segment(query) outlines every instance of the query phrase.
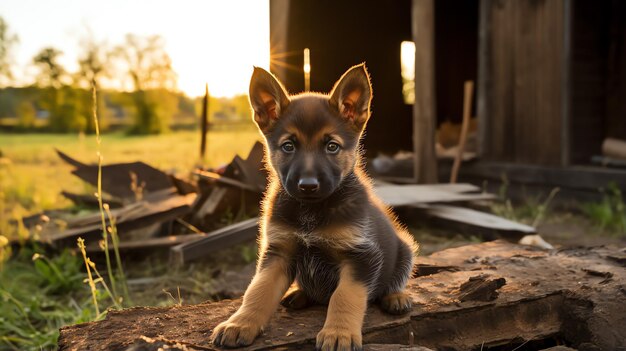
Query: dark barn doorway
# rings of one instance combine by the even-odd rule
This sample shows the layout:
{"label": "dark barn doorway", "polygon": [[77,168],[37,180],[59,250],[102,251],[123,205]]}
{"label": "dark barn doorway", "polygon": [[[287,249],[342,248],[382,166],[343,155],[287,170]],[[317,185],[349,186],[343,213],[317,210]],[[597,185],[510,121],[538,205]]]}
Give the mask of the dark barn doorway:
{"label": "dark barn doorway", "polygon": [[583,0],[575,0],[572,4],[571,24],[570,103],[570,163],[580,165],[591,164],[593,156],[602,155],[602,143],[607,138],[626,139],[626,20],[626,2],[618,0],[604,0],[591,2]]}
{"label": "dark barn doorway", "polygon": [[470,80],[476,82],[478,74],[478,46],[479,0],[469,0],[459,1],[445,0],[435,2],[435,67],[436,107],[437,127],[447,121],[454,123],[462,123],[463,99],[463,88],[464,82]]}

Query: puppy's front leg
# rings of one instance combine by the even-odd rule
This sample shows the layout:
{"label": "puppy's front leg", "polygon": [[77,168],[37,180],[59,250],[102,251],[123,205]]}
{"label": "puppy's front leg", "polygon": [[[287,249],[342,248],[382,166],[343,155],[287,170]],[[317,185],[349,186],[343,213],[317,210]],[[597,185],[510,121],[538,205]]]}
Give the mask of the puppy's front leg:
{"label": "puppy's front leg", "polygon": [[272,255],[266,255],[263,259],[256,274],[244,295],[242,304],[238,311],[226,321],[218,325],[213,331],[212,340],[215,345],[231,347],[250,345],[277,308],[281,298],[291,283],[293,279],[290,275],[289,263],[283,257]]}
{"label": "puppy's front leg", "polygon": [[363,283],[356,280],[352,268],[348,265],[343,265],[341,269],[339,283],[330,300],[326,320],[324,326],[317,336],[316,349],[326,351],[349,351],[362,349],[362,325],[367,306],[368,295],[366,286]]}

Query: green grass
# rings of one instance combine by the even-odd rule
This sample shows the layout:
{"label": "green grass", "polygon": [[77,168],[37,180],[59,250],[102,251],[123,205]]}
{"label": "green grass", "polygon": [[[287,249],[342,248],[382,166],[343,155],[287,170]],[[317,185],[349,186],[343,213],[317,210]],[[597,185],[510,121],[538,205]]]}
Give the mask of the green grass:
{"label": "green grass", "polygon": [[[95,189],[70,174],[72,167],[61,160],[55,152],[56,148],[85,163],[97,164],[95,135],[31,134],[0,134],[0,216],[8,218],[17,218],[43,210],[69,207],[73,205],[59,193],[63,190],[78,193],[94,193]],[[175,172],[183,175],[192,170],[193,166],[199,164],[199,156],[200,133],[195,131],[184,131],[152,136],[129,136],[122,133],[102,135],[102,146],[103,164],[142,161],[162,170]],[[261,138],[257,130],[252,127],[233,131],[213,131],[209,133],[206,160],[203,165],[211,167],[227,163],[237,154],[245,157],[254,143]]]}
{"label": "green grass", "polygon": [[498,192],[498,201],[493,202],[490,206],[491,211],[496,215],[508,219],[524,223],[536,227],[541,224],[544,219],[550,214],[550,204],[561,189],[555,188],[548,194],[544,196],[540,195],[527,196],[519,203],[514,205],[508,195],[509,182],[507,177],[503,175],[501,185]]}
{"label": "green grass", "polygon": [[94,316],[88,293],[83,287],[84,275],[81,270],[82,260],[69,251],[65,251],[51,258],[35,255],[38,249],[29,246],[21,248],[14,258],[6,263],[4,269],[0,271],[0,350],[48,350],[55,349],[58,336],[58,330],[61,326],[93,320]]}
{"label": "green grass", "polygon": [[[91,135],[18,134],[0,134],[0,350],[52,350],[56,348],[58,330],[61,326],[94,320],[103,317],[107,309],[119,306],[104,283],[95,284],[95,298],[91,295],[90,286],[84,282],[87,277],[85,263],[76,251],[66,251],[46,257],[41,248],[29,241],[13,252],[13,257],[7,260],[11,252],[6,239],[18,235],[24,239],[30,234],[22,227],[16,226],[11,220],[49,209],[71,208],[73,204],[60,195],[61,190],[82,193],[95,193],[97,188],[84,183],[71,174],[72,167],[63,162],[55,153],[56,148],[85,163],[98,163],[96,137]],[[154,136],[128,136],[124,134],[104,134],[100,148],[104,164],[120,162],[142,161],[161,169],[183,175],[187,174],[197,165],[212,167],[228,163],[237,154],[245,157],[256,140],[261,140],[257,130],[251,127],[234,131],[214,131],[209,133],[206,161],[201,163],[198,158],[199,132],[186,131]],[[133,264],[129,278],[156,278],[155,283],[130,292],[134,305],[169,305],[180,302],[171,299],[163,291],[179,292],[182,287],[183,297],[189,302],[199,302],[213,296],[209,271],[229,261],[223,258],[211,264],[184,272],[173,271],[165,264],[149,259]],[[250,261],[256,256],[256,249],[247,246],[236,250]],[[107,272],[102,263],[98,263],[99,271]]]}
{"label": "green grass", "polygon": [[626,206],[623,199],[622,192],[616,184],[612,183],[604,189],[600,189],[603,195],[603,199],[598,202],[586,203],[581,205],[582,211],[599,229],[608,231],[617,235],[626,236]]}
{"label": "green grass", "polygon": [[[43,250],[32,244],[27,244],[19,249],[0,271],[0,350],[55,350],[60,327],[73,324],[87,322],[104,318],[107,310],[118,307],[111,300],[111,295],[100,282],[96,284],[96,303],[92,299],[83,260],[79,253],[67,250],[48,257],[37,255]],[[220,296],[224,286],[218,286],[210,279],[218,272],[241,269],[242,262],[253,261],[256,256],[256,247],[254,243],[240,245],[216,254],[206,262],[195,262],[181,269],[173,269],[162,256],[149,256],[140,261],[134,261],[126,270],[132,284],[130,291],[134,306],[167,306],[196,303],[213,299]],[[104,270],[104,264],[99,261],[98,266],[100,270]],[[96,305],[100,306],[100,315],[96,311]],[[142,281],[148,279],[148,284]]]}

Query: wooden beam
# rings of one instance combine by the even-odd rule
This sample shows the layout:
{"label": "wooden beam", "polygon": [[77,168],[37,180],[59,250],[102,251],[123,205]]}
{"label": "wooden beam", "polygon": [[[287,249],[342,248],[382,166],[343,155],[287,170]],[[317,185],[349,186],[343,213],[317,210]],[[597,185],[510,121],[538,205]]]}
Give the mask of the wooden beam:
{"label": "wooden beam", "polygon": [[455,156],[451,175],[450,179],[450,183],[456,183],[463,156],[470,122],[473,97],[474,81],[466,81],[464,85],[464,93],[463,116],[462,127],[459,141],[458,146],[457,154]]}
{"label": "wooden beam", "polygon": [[289,24],[290,6],[291,0],[273,0],[269,1],[270,23],[270,71],[278,77],[283,82],[287,83],[287,68],[285,55],[288,51],[289,45],[289,37],[290,31]]}
{"label": "wooden beam", "polygon": [[437,183],[437,165],[435,149],[436,106],[435,83],[434,74],[435,70],[434,19],[434,0],[412,0],[412,24],[413,40],[416,46],[415,59],[415,101],[413,111],[414,179],[420,183]]}
{"label": "wooden beam", "polygon": [[479,37],[478,60],[477,97],[477,110],[478,128],[477,132],[478,140],[478,154],[481,158],[487,153],[490,142],[488,139],[490,134],[490,106],[489,102],[492,97],[491,58],[491,18],[490,13],[491,0],[480,0],[479,9]]}
{"label": "wooden beam", "polygon": [[[512,232],[519,233],[524,235],[537,233],[536,229],[530,226],[512,221],[489,213],[478,211],[468,208],[447,205],[425,204],[413,206],[422,211],[427,215],[466,225],[483,228],[493,231],[504,233]],[[507,235],[500,235],[506,239]]]}
{"label": "wooden beam", "polygon": [[170,262],[176,265],[181,265],[207,256],[207,254],[224,249],[247,240],[253,240],[258,235],[258,218],[255,217],[244,221],[227,226],[206,234],[206,236],[194,241],[172,247],[170,253]]}
{"label": "wooden beam", "polygon": [[238,180],[223,176],[215,172],[199,170],[196,170],[192,173],[202,178],[209,180],[212,180],[222,184],[228,185],[247,190],[254,192],[259,192],[258,188],[245,183]]}
{"label": "wooden beam", "polygon": [[[192,234],[170,235],[168,236],[126,241],[121,241],[119,244],[119,250],[122,252],[141,252],[145,254],[153,253],[154,250],[170,248],[170,247],[184,243],[196,241],[206,236],[204,233],[196,233]],[[94,242],[87,245],[86,249],[87,253],[102,253],[104,252],[98,243]],[[110,240],[108,248],[112,253],[113,249],[114,248]]]}
{"label": "wooden beam", "polygon": [[568,168],[528,165],[522,164],[487,162],[478,162],[466,166],[461,174],[462,178],[473,179],[477,181],[492,180],[498,182],[502,180],[502,176],[506,175],[507,179],[512,183],[518,183],[528,185],[534,185],[550,187],[556,187],[595,192],[611,183],[615,183],[620,189],[626,189],[626,172],[622,170],[610,169],[595,167],[566,167]]}
{"label": "wooden beam", "polygon": [[205,154],[206,150],[207,141],[208,125],[208,119],[209,99],[208,82],[205,86],[205,95],[203,99],[203,106],[201,118],[201,137],[200,154],[200,158],[201,162],[204,161]]}
{"label": "wooden beam", "polygon": [[495,195],[486,193],[475,193],[480,189],[474,186],[467,184],[433,184],[429,185],[383,185],[375,187],[374,191],[379,198],[385,203],[390,206],[401,206],[419,204],[449,202],[488,200],[495,199]]}
{"label": "wooden beam", "polygon": [[572,56],[571,52],[572,46],[572,32],[573,28],[572,21],[573,21],[572,14],[572,0],[563,0],[563,39],[561,61],[561,114],[561,166],[568,166],[571,162],[571,104],[572,88],[571,84],[572,60]]}

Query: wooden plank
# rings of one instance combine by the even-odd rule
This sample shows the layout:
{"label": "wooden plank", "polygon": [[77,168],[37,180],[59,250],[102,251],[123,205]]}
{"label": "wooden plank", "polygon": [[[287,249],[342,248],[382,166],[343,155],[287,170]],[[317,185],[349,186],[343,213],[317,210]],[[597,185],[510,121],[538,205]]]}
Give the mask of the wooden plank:
{"label": "wooden plank", "polygon": [[241,222],[236,223],[206,234],[204,238],[172,247],[170,251],[170,262],[177,265],[181,265],[207,256],[207,254],[224,249],[247,240],[252,240],[257,237],[258,231],[258,223],[259,219],[255,217]]}
{"label": "wooden plank", "polygon": [[457,181],[458,174],[464,154],[465,145],[470,122],[471,108],[473,97],[473,93],[474,85],[473,81],[466,81],[464,85],[464,93],[463,116],[462,128],[459,142],[457,148],[457,152],[454,158],[454,161],[450,179],[450,183],[456,183]]}
{"label": "wooden plank", "polygon": [[572,13],[572,6],[573,0],[564,0],[563,5],[563,42],[561,60],[561,85],[562,89],[561,100],[561,146],[561,166],[568,166],[571,162],[571,146],[572,142],[571,135],[571,119],[572,115],[571,111],[572,89],[571,83],[572,61]]}
{"label": "wooden plank", "polygon": [[[196,193],[187,195],[173,196],[160,201],[154,202],[143,201],[120,208],[111,211],[116,220],[117,229],[119,234],[123,235],[124,231],[144,227],[156,223],[164,222],[184,215],[190,211],[190,206],[196,197]],[[101,238],[102,228],[99,218],[99,214],[89,215],[82,223],[78,221],[74,221],[73,228],[62,230],[56,230],[49,232],[44,231],[41,235],[43,241],[51,242],[54,245],[60,247],[72,246],[76,244],[76,239],[81,236],[87,243],[99,240]]]}
{"label": "wooden plank", "polygon": [[568,168],[540,166],[506,163],[484,162],[479,162],[473,164],[467,165],[462,172],[462,176],[474,179],[479,182],[487,180],[501,181],[504,174],[510,182],[532,185],[538,185],[550,187],[560,187],[579,190],[590,191],[597,193],[599,189],[605,187],[610,183],[614,183],[621,189],[626,189],[626,172],[619,170],[594,167],[566,167]]}
{"label": "wooden plank", "polygon": [[458,192],[447,190],[447,187],[439,185],[382,185],[384,186],[375,187],[374,191],[379,198],[385,203],[390,206],[401,206],[424,203],[452,202],[471,201],[495,199],[495,195],[484,193],[472,193]]}
{"label": "wooden plank", "polygon": [[262,143],[257,141],[253,146],[245,160],[241,160],[240,168],[243,177],[243,181],[248,184],[255,187],[262,192],[266,189],[267,183],[267,178],[268,174],[263,162],[264,156],[264,147]]}
{"label": "wooden plank", "polygon": [[200,177],[208,180],[212,180],[222,184],[233,186],[243,189],[255,192],[259,192],[258,187],[247,184],[238,180],[223,176],[217,173],[208,171],[196,170],[195,169],[194,174]]}
{"label": "wooden plank", "polygon": [[[284,55],[289,52],[289,48],[288,44],[290,39],[289,21],[290,15],[293,15],[290,9],[291,0],[274,0],[269,1],[270,39],[270,47],[274,56],[270,61],[270,71],[278,77],[283,83],[289,83],[288,74],[288,66],[286,63],[286,58],[277,55]],[[297,2],[294,7],[297,7]]]}
{"label": "wooden plank", "polygon": [[426,205],[422,204],[413,206],[425,212],[427,215],[463,224],[473,226],[506,232],[516,232],[528,234],[536,233],[536,229],[530,226],[508,220],[501,217],[467,208],[445,205],[434,205],[436,204]]}
{"label": "wooden plank", "polygon": [[423,185],[410,184],[406,185],[396,185],[388,183],[383,183],[379,184],[376,179],[374,184],[375,188],[388,187],[402,187],[398,190],[413,191],[420,191],[420,189],[430,188],[453,193],[459,193],[480,192],[481,188],[475,185],[468,183],[456,183],[454,184],[446,183]]}
{"label": "wooden plank", "polygon": [[413,41],[416,45],[415,60],[415,102],[413,106],[413,123],[414,179],[420,183],[437,183],[437,163],[435,149],[436,110],[435,81],[434,74],[435,70],[434,53],[434,0],[412,0],[412,23]]}
{"label": "wooden plank", "polygon": [[[62,191],[61,195],[70,200],[75,204],[84,206],[93,207],[97,208],[99,205],[98,198],[92,194],[93,195],[79,194],[71,193],[66,191]],[[122,202],[112,198],[103,198],[103,202],[108,204],[112,208],[122,207]]]}
{"label": "wooden plank", "polygon": [[209,97],[208,82],[205,85],[205,96],[203,97],[203,101],[201,119],[201,132],[200,155],[200,159],[203,163],[204,161],[205,154],[207,142],[208,124]]}
{"label": "wooden plank", "polygon": [[[206,237],[206,234],[202,233],[197,233],[193,234],[173,235],[163,237],[151,238],[139,240],[124,241],[120,242],[118,247],[120,251],[149,251],[167,248],[185,243],[192,242]],[[96,242],[87,245],[86,249],[88,253],[92,253],[104,252]],[[111,242],[109,245],[109,251],[113,250]]]}
{"label": "wooden plank", "polygon": [[491,11],[491,0],[481,0],[479,4],[479,33],[477,95],[477,110],[478,128],[477,132],[478,142],[478,156],[483,157],[489,153],[491,120],[491,102],[493,91],[492,84],[492,70],[491,66],[492,56]]}
{"label": "wooden plank", "polygon": [[[136,195],[131,188],[132,179],[130,174],[133,173],[137,176],[137,186],[143,185],[143,191],[147,193],[173,188],[173,184],[167,174],[143,162],[133,162],[131,163],[121,163],[105,165],[102,166],[102,188],[104,192],[118,198],[125,199],[134,200]],[[59,150],[56,151],[62,159],[75,167],[72,173],[89,184],[97,185],[98,175],[98,165],[87,165],[73,159]]]}
{"label": "wooden plank", "polygon": [[222,187],[216,186],[211,190],[210,194],[203,203],[198,210],[193,213],[193,218],[200,219],[206,215],[213,214],[215,210],[226,193],[227,189]]}

